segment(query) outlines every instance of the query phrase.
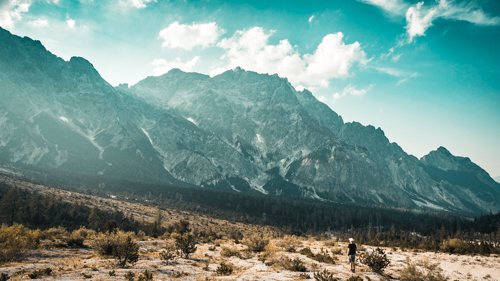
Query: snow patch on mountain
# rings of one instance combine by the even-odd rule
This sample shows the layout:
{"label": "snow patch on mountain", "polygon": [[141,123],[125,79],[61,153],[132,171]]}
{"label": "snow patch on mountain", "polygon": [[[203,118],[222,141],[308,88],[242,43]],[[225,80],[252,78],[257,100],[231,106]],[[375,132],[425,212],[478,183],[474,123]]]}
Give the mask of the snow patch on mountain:
{"label": "snow patch on mountain", "polygon": [[[103,158],[103,154],[105,150],[106,149],[99,145],[95,139],[97,135],[105,131],[103,130],[105,129],[100,129],[99,127],[95,129],[91,129],[84,127],[86,130],[84,131],[81,127],[77,125],[71,120],[65,117],[59,117],[59,119],[63,121],[69,128],[81,136],[87,139],[93,146],[97,148],[99,152],[98,157],[98,158],[102,160]],[[83,120],[79,120],[79,123],[83,125]]]}
{"label": "snow patch on mountain", "polygon": [[413,201],[418,207],[423,208],[428,208],[440,211],[448,211],[448,210],[431,202],[423,200],[417,200],[413,199]]}
{"label": "snow patch on mountain", "polygon": [[190,117],[186,119],[191,122],[197,126],[198,126],[198,124],[193,118]]}
{"label": "snow patch on mountain", "polygon": [[146,130],[144,128],[140,127],[141,129],[147,137],[151,145],[154,145],[152,140],[150,136]]}

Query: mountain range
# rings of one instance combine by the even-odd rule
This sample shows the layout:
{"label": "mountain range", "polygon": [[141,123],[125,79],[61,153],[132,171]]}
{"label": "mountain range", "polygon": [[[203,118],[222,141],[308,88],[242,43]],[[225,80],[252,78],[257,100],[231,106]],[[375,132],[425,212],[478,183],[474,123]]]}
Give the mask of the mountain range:
{"label": "mountain range", "polygon": [[274,75],[261,74],[237,68],[213,77],[173,69],[162,76],[148,77],[132,86],[124,84],[113,87],[102,78],[90,62],[78,56],[66,61],[52,54],[39,42],[26,37],[22,38],[0,28],[0,165],[11,170],[20,167],[52,173],[70,172],[96,177],[102,176],[141,182],[187,186],[319,200],[326,202],[350,203],[474,214],[500,211],[500,184],[468,158],[455,156],[442,146],[420,159],[408,154],[395,143],[390,143],[381,128],[346,122],[326,105],[318,101],[308,90],[298,91],[284,78]]}

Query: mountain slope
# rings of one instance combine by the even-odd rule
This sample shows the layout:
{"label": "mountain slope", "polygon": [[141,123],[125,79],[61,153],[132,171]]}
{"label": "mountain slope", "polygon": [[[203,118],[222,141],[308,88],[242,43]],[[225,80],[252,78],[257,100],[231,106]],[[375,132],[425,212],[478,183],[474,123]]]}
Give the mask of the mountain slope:
{"label": "mountain slope", "polygon": [[[238,161],[221,151],[216,154],[202,142],[198,144],[197,151],[218,164],[224,159],[233,159],[220,165],[220,177],[213,182],[226,178],[236,178],[246,186],[262,192],[278,195],[306,197],[343,202],[350,202],[399,206],[412,208],[417,207],[458,212],[485,212],[491,208],[495,210],[499,208],[498,200],[481,196],[472,195],[483,191],[433,177],[418,159],[404,152],[397,144],[389,142],[382,130],[356,123],[343,123],[342,118],[325,105],[316,100],[308,90],[297,92],[286,80],[273,75],[263,75],[238,69],[211,78],[204,75],[173,70],[161,77],[150,77],[129,88],[134,96],[158,108],[175,112],[202,130],[213,133],[225,143],[226,151],[238,151],[245,161]],[[498,194],[499,186],[491,186],[490,194]],[[192,174],[192,181],[204,174]],[[170,155],[179,153],[173,149]]]}
{"label": "mountain slope", "polygon": [[156,151],[150,146],[146,136],[136,126],[116,90],[103,79],[89,62],[82,58],[73,57],[68,63],[50,53],[37,41],[12,35],[7,31],[0,28],[0,98],[2,102],[0,106],[0,161],[10,163],[22,163],[96,175],[100,174],[131,179],[148,178],[153,181],[170,183],[177,182],[162,166]]}
{"label": "mountain slope", "polygon": [[438,210],[467,213],[485,213],[500,210],[500,185],[492,180],[486,172],[466,158],[453,156],[443,147],[420,159],[407,154],[396,143],[390,143],[381,129],[355,123],[344,123],[341,117],[307,91],[296,91],[287,80],[274,75],[261,74],[236,68],[214,77],[174,69],[159,77],[149,77],[130,87],[124,85],[114,88],[103,79],[89,62],[82,58],[73,58],[67,62],[50,53],[37,41],[12,35],[0,28],[0,162],[11,166],[20,165],[81,173],[96,177],[100,175],[137,181],[193,186],[241,192],[258,192],[271,195],[314,199],[328,201]]}

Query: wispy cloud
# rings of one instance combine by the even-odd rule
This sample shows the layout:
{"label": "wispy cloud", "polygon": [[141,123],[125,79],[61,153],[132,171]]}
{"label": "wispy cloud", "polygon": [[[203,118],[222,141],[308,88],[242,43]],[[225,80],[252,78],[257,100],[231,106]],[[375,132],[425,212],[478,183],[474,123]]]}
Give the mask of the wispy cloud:
{"label": "wispy cloud", "polygon": [[398,55],[393,55],[391,59],[394,63],[395,62],[399,61],[399,60],[402,55],[403,54],[396,54]]}
{"label": "wispy cloud", "polygon": [[396,86],[407,81],[411,78],[414,78],[418,76],[418,72],[412,72],[399,69],[395,68],[385,67],[374,67],[374,69],[380,72],[382,72],[400,79],[396,82]]}
{"label": "wispy cloud", "polygon": [[347,95],[360,96],[362,96],[366,94],[373,86],[373,84],[370,84],[367,88],[363,89],[357,89],[353,86],[350,83],[349,85],[345,87],[341,93],[335,93],[332,95],[333,101],[334,102]]}
{"label": "wispy cloud", "polygon": [[311,24],[315,17],[314,15],[311,15],[308,20],[309,24]]}
{"label": "wispy cloud", "polygon": [[132,7],[139,9],[146,8],[148,3],[153,2],[157,2],[157,0],[122,0],[121,2],[127,6]]}
{"label": "wispy cloud", "polygon": [[163,59],[156,59],[151,63],[154,67],[154,68],[153,72],[155,76],[158,76],[168,72],[168,71],[172,69],[177,68],[186,72],[188,72],[192,71],[193,66],[198,62],[200,58],[199,56],[195,56],[194,58],[187,62],[182,62],[182,61],[179,57],[174,60],[174,61],[169,62]]}
{"label": "wispy cloud", "polygon": [[287,39],[280,40],[278,45],[269,45],[268,40],[274,31],[266,33],[262,27],[255,27],[248,30],[238,30],[232,37],[223,39],[216,45],[226,51],[221,58],[225,66],[214,68],[210,75],[215,75],[238,66],[248,70],[266,73],[277,73],[281,76],[287,77],[293,85],[305,84],[309,86],[315,86],[328,87],[330,78],[345,78],[350,74],[349,70],[356,63],[364,64],[367,62],[366,55],[358,42],[346,45],[343,41],[343,36],[341,32],[326,35],[313,53],[301,55],[296,48],[292,46]]}
{"label": "wispy cloud", "polygon": [[358,0],[358,1],[376,6],[389,13],[393,15],[404,15],[404,14],[407,9],[409,5],[409,4],[402,0]]}
{"label": "wispy cloud", "polygon": [[424,7],[424,2],[420,2],[416,5],[409,8],[406,13],[406,18],[407,24],[406,28],[408,37],[408,42],[412,42],[415,37],[420,36],[425,36],[425,33],[436,19],[441,18],[452,20],[456,20],[467,21],[479,25],[500,25],[500,17],[492,17],[484,13],[484,11],[473,2],[456,4],[454,2],[446,0],[439,0],[438,5],[432,5],[429,7]]}
{"label": "wispy cloud", "polygon": [[204,48],[215,44],[220,36],[226,32],[223,29],[219,28],[215,22],[200,24],[193,23],[192,25],[180,24],[176,21],[166,28],[160,31],[159,35],[164,41],[162,44],[163,47],[172,48],[178,48],[188,50],[192,50],[193,48],[198,46]]}
{"label": "wispy cloud", "polygon": [[406,72],[402,70],[394,68],[384,67],[377,67],[373,68],[381,72],[388,74],[392,76],[399,77],[409,76],[410,75]]}
{"label": "wispy cloud", "polygon": [[488,26],[495,25],[500,25],[500,17],[487,15],[474,1],[469,1],[458,3],[451,0],[443,0],[429,1],[426,6],[423,1],[416,4],[412,5],[402,0],[357,0],[364,3],[376,6],[392,15],[403,16],[406,18],[406,41],[399,44],[411,43],[416,37],[425,36],[426,31],[432,26],[434,21],[440,18],[451,20],[466,21],[478,25]]}
{"label": "wispy cloud", "polygon": [[42,18],[28,22],[31,25],[37,27],[46,27],[50,24],[48,24],[48,20],[45,18]]}

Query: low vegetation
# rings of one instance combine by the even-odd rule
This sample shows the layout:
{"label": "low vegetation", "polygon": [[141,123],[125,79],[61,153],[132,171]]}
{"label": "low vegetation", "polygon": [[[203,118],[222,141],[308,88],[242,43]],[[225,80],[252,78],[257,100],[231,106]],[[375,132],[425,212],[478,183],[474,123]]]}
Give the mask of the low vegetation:
{"label": "low vegetation", "polygon": [[[20,212],[12,211],[14,215],[14,224],[4,224],[0,229],[0,262],[4,264],[14,261],[33,260],[46,249],[80,253],[80,260],[64,267],[36,268],[1,275],[0,280],[17,277],[42,278],[62,276],[65,272],[78,271],[78,278],[99,279],[98,273],[128,280],[148,280],[188,276],[194,278],[193,271],[203,275],[208,279],[218,276],[240,275],[245,274],[246,267],[239,264],[259,264],[274,272],[285,271],[299,279],[332,280],[370,280],[364,273],[371,271],[383,274],[388,271],[401,280],[424,280],[439,281],[448,279],[436,263],[408,262],[403,266],[391,264],[385,251],[404,253],[409,249],[416,249],[420,247],[394,247],[389,237],[407,237],[406,245],[414,245],[427,240],[430,245],[438,245],[438,251],[457,254],[468,254],[480,251],[485,256],[498,254],[498,246],[487,242],[496,240],[496,232],[472,241],[466,241],[467,236],[457,232],[452,237],[443,228],[437,238],[420,236],[417,232],[406,236],[405,232],[392,230],[382,232],[380,228],[371,227],[372,231],[348,231],[355,239],[361,254],[358,260],[358,275],[347,274],[347,270],[340,272],[345,259],[346,232],[311,232],[306,235],[291,235],[288,229],[223,221],[190,213],[137,204],[128,212],[122,213],[123,208],[109,205],[99,209],[95,205],[88,209],[86,222],[79,225],[47,225],[35,231],[17,223]],[[24,201],[41,196],[33,192],[27,193],[19,188],[12,193],[21,194]],[[53,201],[55,205],[77,206],[72,211],[85,210],[85,204]],[[373,251],[364,249],[366,244],[375,244],[381,246]],[[99,265],[84,263],[89,261],[110,260]],[[147,263],[151,265],[147,269],[142,265]],[[167,266],[168,272],[159,269]],[[5,202],[5,192],[0,201]],[[138,227],[130,229],[134,224]],[[5,219],[3,212],[0,217]]]}
{"label": "low vegetation", "polygon": [[340,280],[334,276],[336,275],[330,271],[324,270],[320,272],[318,272],[313,275],[315,280],[318,281],[335,281]]}
{"label": "low vegetation", "polygon": [[0,228],[0,263],[3,263],[13,261],[20,261],[24,259],[30,252],[38,248],[39,244],[40,231],[36,230],[36,231],[25,228],[23,225],[15,224],[9,227],[3,224]]}
{"label": "low vegetation", "polygon": [[378,248],[377,249],[370,253],[366,254],[362,254],[359,259],[362,264],[366,265],[373,271],[377,273],[383,273],[384,269],[390,264],[390,260],[387,257],[386,253],[382,249]]}
{"label": "low vegetation", "polygon": [[419,266],[415,263],[411,263],[409,258],[406,262],[406,266],[400,273],[400,280],[405,281],[445,281],[449,279],[441,273],[441,270],[437,264],[426,261]]}
{"label": "low vegetation", "polygon": [[118,230],[110,233],[101,233],[95,238],[94,243],[95,248],[101,255],[114,257],[117,261],[117,263],[120,267],[124,268],[128,263],[132,264],[138,261],[139,255],[139,248],[138,244],[134,241],[132,237],[133,233],[126,233],[122,231]]}

